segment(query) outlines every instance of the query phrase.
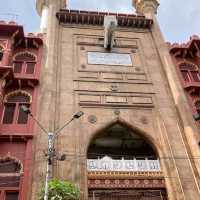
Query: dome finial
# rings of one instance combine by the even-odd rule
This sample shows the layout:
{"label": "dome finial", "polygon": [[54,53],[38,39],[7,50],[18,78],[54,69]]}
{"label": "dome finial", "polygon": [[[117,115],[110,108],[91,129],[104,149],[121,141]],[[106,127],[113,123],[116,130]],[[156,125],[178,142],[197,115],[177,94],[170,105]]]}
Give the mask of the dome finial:
{"label": "dome finial", "polygon": [[152,14],[156,14],[157,13],[157,9],[159,5],[159,0],[133,0],[133,6],[135,7],[136,11],[138,14],[142,14],[146,16],[148,16]]}

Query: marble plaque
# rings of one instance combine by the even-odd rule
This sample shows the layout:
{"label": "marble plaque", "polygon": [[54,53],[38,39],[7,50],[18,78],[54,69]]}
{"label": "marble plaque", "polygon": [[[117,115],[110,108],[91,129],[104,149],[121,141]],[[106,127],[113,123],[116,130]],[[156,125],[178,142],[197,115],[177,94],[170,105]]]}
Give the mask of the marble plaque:
{"label": "marble plaque", "polygon": [[111,65],[128,66],[132,66],[132,62],[130,54],[111,53],[94,52],[88,52],[88,64],[94,64],[107,65]]}

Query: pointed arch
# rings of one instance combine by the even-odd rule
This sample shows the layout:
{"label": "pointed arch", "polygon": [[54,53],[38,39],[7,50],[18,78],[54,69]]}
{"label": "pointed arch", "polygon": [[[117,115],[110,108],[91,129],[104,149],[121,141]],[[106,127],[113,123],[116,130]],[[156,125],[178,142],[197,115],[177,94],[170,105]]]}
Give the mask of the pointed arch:
{"label": "pointed arch", "polygon": [[129,123],[126,121],[120,118],[118,118],[109,122],[94,132],[90,138],[87,144],[86,149],[86,155],[90,146],[90,145],[95,138],[96,137],[104,132],[113,126],[113,125],[118,124],[127,129],[135,133],[143,139],[146,143],[150,145],[154,152],[157,157],[159,157],[160,148],[153,137],[152,137],[147,133],[141,129],[134,125]]}

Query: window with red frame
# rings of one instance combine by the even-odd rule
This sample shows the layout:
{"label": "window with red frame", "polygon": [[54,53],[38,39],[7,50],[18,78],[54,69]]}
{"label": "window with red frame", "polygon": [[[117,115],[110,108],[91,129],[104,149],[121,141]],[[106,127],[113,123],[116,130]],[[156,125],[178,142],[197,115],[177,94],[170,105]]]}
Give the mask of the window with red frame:
{"label": "window with red frame", "polygon": [[19,193],[17,192],[13,192],[9,191],[11,192],[6,192],[6,196],[5,200],[18,200]]}
{"label": "window with red frame", "polygon": [[3,57],[3,47],[0,46],[0,63],[2,61]]}
{"label": "window with red frame", "polygon": [[20,93],[13,95],[7,97],[6,101],[4,103],[4,109],[3,120],[3,124],[26,124],[28,121],[28,114],[24,112],[23,111],[21,108],[22,105],[25,105],[26,107],[30,107],[30,97],[27,95]]}
{"label": "window with red frame", "polygon": [[[3,196],[5,200],[18,200],[19,193],[20,177],[20,173],[22,168],[20,163],[16,160],[12,158],[7,157],[5,158],[1,158],[0,161],[0,193],[1,191],[1,187],[3,187]],[[4,176],[1,176],[2,175]]]}
{"label": "window with red frame", "polygon": [[200,74],[197,66],[189,63],[184,63],[180,65],[180,71],[182,75],[183,80],[186,82],[200,82]]}
{"label": "window with red frame", "polygon": [[30,74],[34,74],[35,70],[36,63],[36,59],[35,56],[27,52],[19,54],[14,58],[13,64],[14,68],[14,73]]}

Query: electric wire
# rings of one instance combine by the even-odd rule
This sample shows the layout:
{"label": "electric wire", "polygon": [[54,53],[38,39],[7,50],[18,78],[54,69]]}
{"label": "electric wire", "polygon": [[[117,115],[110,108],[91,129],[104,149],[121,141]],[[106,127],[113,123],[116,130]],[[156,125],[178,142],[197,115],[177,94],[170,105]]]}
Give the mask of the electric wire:
{"label": "electric wire", "polygon": [[[67,156],[73,156],[86,157],[91,155],[92,156],[104,156],[109,155],[114,157],[117,156],[117,157],[121,156],[121,157],[125,156],[134,158],[141,157],[151,158],[155,158],[157,157],[153,155],[153,156],[138,155],[136,156],[128,154],[113,154],[107,153],[109,154],[101,153],[86,153],[88,154],[80,153],[76,153],[68,151],[62,151],[62,153],[66,153]],[[157,158],[158,160],[167,159],[171,160],[170,159],[185,160],[192,159],[190,160],[200,159],[200,156],[186,157],[188,156],[162,156]],[[12,152],[8,152],[9,154],[2,155],[1,153],[0,158],[0,159],[9,157],[10,156],[16,157],[18,155],[24,155],[27,153],[25,152],[16,152],[12,154]],[[45,154],[43,151],[44,155],[45,157]],[[29,159],[32,160],[32,158]],[[25,159],[23,160],[28,160],[26,159]],[[37,154],[36,152],[35,154]]]}

